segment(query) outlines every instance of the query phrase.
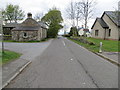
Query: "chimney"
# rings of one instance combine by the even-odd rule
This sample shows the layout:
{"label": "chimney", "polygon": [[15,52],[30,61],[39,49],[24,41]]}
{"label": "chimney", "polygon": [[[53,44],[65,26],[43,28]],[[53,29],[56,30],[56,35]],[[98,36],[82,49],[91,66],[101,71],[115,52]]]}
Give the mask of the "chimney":
{"label": "chimney", "polygon": [[32,18],[32,14],[30,13],[27,14],[28,18]]}

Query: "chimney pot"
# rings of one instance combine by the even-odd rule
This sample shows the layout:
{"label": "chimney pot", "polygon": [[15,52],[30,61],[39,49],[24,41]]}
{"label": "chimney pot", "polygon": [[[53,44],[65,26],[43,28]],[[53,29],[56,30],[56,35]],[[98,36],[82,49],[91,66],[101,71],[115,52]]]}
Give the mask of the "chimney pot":
{"label": "chimney pot", "polygon": [[28,18],[32,18],[32,14],[30,13],[27,14]]}

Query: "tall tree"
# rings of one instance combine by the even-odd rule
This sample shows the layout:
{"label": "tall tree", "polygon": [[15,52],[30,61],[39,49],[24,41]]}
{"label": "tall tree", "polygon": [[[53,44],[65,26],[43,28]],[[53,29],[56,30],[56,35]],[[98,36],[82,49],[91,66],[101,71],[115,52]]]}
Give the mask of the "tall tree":
{"label": "tall tree", "polygon": [[15,5],[14,8],[14,22],[17,22],[19,20],[23,20],[25,16],[24,13],[25,12],[21,9],[20,8],[18,5]]}
{"label": "tall tree", "polygon": [[75,25],[75,3],[71,1],[69,5],[66,10],[67,15],[68,17],[71,21],[72,26],[74,27]]}
{"label": "tall tree", "polygon": [[[69,19],[71,19],[72,23],[72,27],[76,26],[77,28],[78,26],[78,22],[82,20],[83,20],[85,28],[87,28],[88,21],[93,15],[94,7],[96,3],[94,0],[81,0],[77,2],[72,2],[72,0],[66,10],[67,16],[68,14]],[[76,20],[76,24],[75,22]]]}
{"label": "tall tree", "polygon": [[24,11],[21,10],[23,9],[19,9],[21,8],[17,5],[8,4],[5,9],[4,11],[3,9],[3,16],[5,19],[6,20],[10,22],[11,24],[12,21],[17,22],[18,20],[22,20],[23,19],[25,15],[24,16]]}
{"label": "tall tree", "polygon": [[80,7],[78,2],[75,2],[75,14],[76,24],[77,30],[78,28],[78,23],[81,18],[81,13],[80,13],[82,9],[80,8],[82,7]]}
{"label": "tall tree", "polygon": [[48,32],[48,37],[53,37],[54,39],[57,35],[60,28],[61,29],[63,26],[61,24],[63,20],[62,16],[60,11],[55,8],[54,9],[50,9],[48,13],[44,16],[43,17],[41,20],[45,22],[48,26],[49,27]]}
{"label": "tall tree", "polygon": [[92,19],[94,8],[94,7],[96,4],[97,3],[93,0],[83,0],[79,2],[78,3],[80,7],[81,11],[80,13],[82,18],[83,18],[84,22],[84,25],[86,29],[87,27],[88,21],[91,17]]}

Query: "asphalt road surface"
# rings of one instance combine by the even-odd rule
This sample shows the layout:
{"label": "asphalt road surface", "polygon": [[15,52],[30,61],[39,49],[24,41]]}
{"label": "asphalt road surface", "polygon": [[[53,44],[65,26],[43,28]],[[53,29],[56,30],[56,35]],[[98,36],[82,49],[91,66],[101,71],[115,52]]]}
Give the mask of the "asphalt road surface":
{"label": "asphalt road surface", "polygon": [[61,38],[52,40],[51,44],[47,47],[43,53],[35,58],[29,66],[15,79],[5,88],[118,88],[118,67],[111,63],[96,55],[80,46],[62,37]]}
{"label": "asphalt road surface", "polygon": [[23,55],[19,58],[23,59],[30,60],[30,61],[35,60],[35,57],[40,56],[43,52],[50,44],[52,40],[50,40],[46,42],[42,42],[38,43],[40,42],[36,43],[20,43],[12,42],[14,43],[8,42],[4,42],[4,48],[9,50],[17,52],[22,54]]}

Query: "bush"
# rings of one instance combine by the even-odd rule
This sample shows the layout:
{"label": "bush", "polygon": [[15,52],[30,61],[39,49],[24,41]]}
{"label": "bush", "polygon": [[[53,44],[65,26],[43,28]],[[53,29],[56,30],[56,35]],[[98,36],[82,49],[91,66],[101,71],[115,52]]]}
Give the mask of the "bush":
{"label": "bush", "polygon": [[48,39],[45,38],[40,41],[46,41]]}
{"label": "bush", "polygon": [[83,43],[90,45],[95,45],[95,43],[91,42],[86,39],[82,37],[70,37],[71,39],[82,42]]}
{"label": "bush", "polygon": [[61,35],[65,37],[70,37],[70,35]]}

